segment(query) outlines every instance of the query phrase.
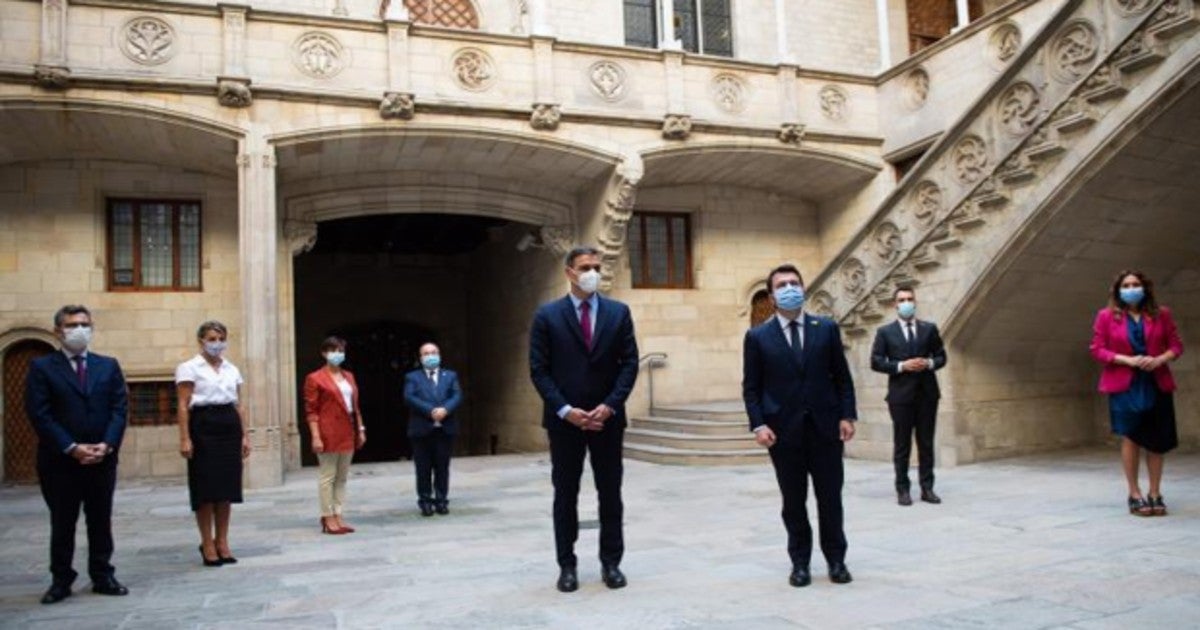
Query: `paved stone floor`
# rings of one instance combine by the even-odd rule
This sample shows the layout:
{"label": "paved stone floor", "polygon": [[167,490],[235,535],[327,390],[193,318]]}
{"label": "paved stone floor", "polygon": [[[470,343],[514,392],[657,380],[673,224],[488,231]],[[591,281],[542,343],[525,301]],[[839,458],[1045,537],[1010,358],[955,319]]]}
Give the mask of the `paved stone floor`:
{"label": "paved stone floor", "polygon": [[[555,592],[548,462],[540,455],[457,459],[453,465],[451,515],[422,519],[414,508],[411,466],[400,464],[355,465],[350,485],[350,519],[360,532],[342,537],[321,536],[314,511],[315,473],[310,469],[289,475],[284,487],[250,492],[235,510],[232,543],[242,563],[215,569],[200,566],[184,487],[178,483],[126,482],[118,487],[115,522],[118,576],[133,590],[125,599],[93,595],[83,575],[72,598],[51,607],[37,603],[46,585],[48,517],[35,487],[0,489],[0,627],[21,629],[162,628],[817,628],[885,627],[908,628],[1179,628],[1200,626],[1200,455],[1170,456],[1164,491],[1173,512],[1168,518],[1138,519],[1127,514],[1115,450],[1048,454],[944,470],[938,482],[944,505],[902,508],[894,504],[887,463],[847,461],[846,509],[853,585],[831,585],[819,556],[813,560],[815,583],[806,589],[791,589],[774,478],[768,466],[699,469],[626,462],[627,589],[609,592],[599,581],[595,529],[585,529],[579,542],[581,589],[572,595]],[[595,519],[594,494],[587,491],[581,501],[584,519]],[[76,567],[84,566],[82,528]]]}

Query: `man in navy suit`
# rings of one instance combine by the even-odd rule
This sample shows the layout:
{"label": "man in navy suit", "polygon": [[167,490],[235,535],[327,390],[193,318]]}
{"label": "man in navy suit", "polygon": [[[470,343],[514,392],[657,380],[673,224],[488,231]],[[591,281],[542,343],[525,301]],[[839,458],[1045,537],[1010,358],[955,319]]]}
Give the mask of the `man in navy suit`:
{"label": "man in navy suit", "polygon": [[832,319],[804,313],[804,284],[797,268],[786,263],[770,271],[766,280],[777,312],[764,323],[748,331],[744,339],[743,396],[750,425],[758,444],[768,448],[782,496],[782,517],[788,536],[788,552],[793,566],[789,579],[791,586],[802,587],[811,583],[809,564],[812,548],[812,532],[806,508],[809,476],[816,496],[821,550],[825,556],[831,581],[842,584],[852,581],[845,563],[847,544],[843,529],[843,446],[855,435],[856,403],[851,374],[845,356],[839,328]]}
{"label": "man in navy suit", "polygon": [[407,432],[413,451],[419,507],[423,516],[430,517],[436,512],[443,515],[448,514],[449,467],[454,437],[457,433],[457,422],[455,414],[463,399],[456,372],[441,367],[440,350],[435,343],[425,343],[419,348],[421,367],[406,374],[404,394],[406,403],[410,410]]}
{"label": "man in navy suit", "polygon": [[914,429],[918,448],[919,478],[922,501],[937,504],[942,501],[933,490],[934,480],[934,435],[940,392],[935,372],[946,364],[947,356],[936,323],[917,320],[915,290],[910,286],[899,286],[894,293],[898,319],[877,329],[871,356],[871,366],[874,371],[888,374],[888,389],[886,400],[893,421],[895,485],[899,505],[906,506],[912,505],[908,472]]}
{"label": "man in navy suit", "polygon": [[26,408],[38,438],[37,467],[41,490],[51,516],[50,568],[53,582],[41,600],[43,604],[53,604],[71,595],[71,586],[78,574],[72,569],[76,526],[81,506],[85,512],[89,551],[88,569],[94,592],[107,595],[126,595],[129,591],[116,580],[111,560],[114,547],[111,529],[111,514],[117,471],[118,452],[127,422],[127,388],[117,360],[88,351],[92,335],[92,317],[85,306],[70,305],[61,308],[54,316],[55,333],[62,342],[62,350],[33,360],[27,379]]}
{"label": "man in navy suit", "polygon": [[638,369],[638,350],[629,308],[623,303],[598,295],[601,264],[598,249],[580,246],[567,253],[565,274],[571,285],[569,295],[541,306],[534,315],[530,335],[530,370],[532,381],[544,403],[542,422],[549,440],[554,492],[553,516],[557,559],[561,571],[556,587],[564,593],[578,589],[574,545],[578,536],[577,500],[586,453],[590,458],[598,496],[600,528],[599,549],[602,579],[608,588],[621,588],[628,582],[619,568],[624,549],[622,528],[623,506],[621,497],[623,436],[626,425],[624,404],[636,381]]}

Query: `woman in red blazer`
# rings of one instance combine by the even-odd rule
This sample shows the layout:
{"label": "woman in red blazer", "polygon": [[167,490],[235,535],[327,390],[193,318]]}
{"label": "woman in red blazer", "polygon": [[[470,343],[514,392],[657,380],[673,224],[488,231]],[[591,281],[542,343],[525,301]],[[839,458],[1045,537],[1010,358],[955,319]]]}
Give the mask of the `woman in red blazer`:
{"label": "woman in red blazer", "polygon": [[[1099,383],[1099,390],[1110,395],[1110,420],[1113,433],[1122,436],[1122,460],[1129,491],[1128,505],[1131,513],[1140,516],[1165,515],[1167,510],[1160,489],[1164,454],[1178,445],[1172,392],[1177,388],[1168,364],[1183,353],[1182,343],[1169,310],[1157,304],[1152,281],[1139,271],[1126,270],[1119,273],[1111,286],[1108,305],[1096,314],[1090,351],[1093,357],[1104,366]],[[1142,496],[1138,478],[1139,454],[1144,448],[1149,478],[1149,494]]]}
{"label": "woman in red blazer", "polygon": [[345,340],[332,336],[324,340],[320,348],[326,364],[306,376],[304,387],[305,415],[310,431],[312,448],[319,462],[319,475],[318,486],[320,502],[322,532],[328,534],[345,534],[355,532],[342,518],[346,481],[354,449],[362,447],[366,439],[358,399],[358,389],[353,375],[340,367],[345,358]]}

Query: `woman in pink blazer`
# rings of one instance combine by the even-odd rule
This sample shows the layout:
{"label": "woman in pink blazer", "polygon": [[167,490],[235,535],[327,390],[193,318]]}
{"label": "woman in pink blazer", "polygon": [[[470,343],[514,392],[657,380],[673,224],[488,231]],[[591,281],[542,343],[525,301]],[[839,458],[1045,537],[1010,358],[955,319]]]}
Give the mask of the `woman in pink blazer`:
{"label": "woman in pink blazer", "polygon": [[[1183,353],[1181,340],[1169,310],[1157,303],[1152,282],[1142,272],[1127,270],[1119,273],[1111,286],[1108,305],[1098,312],[1094,322],[1090,353],[1103,367],[1099,385],[1100,391],[1110,395],[1110,420],[1113,433],[1122,436],[1122,461],[1129,491],[1128,506],[1131,513],[1140,516],[1165,515],[1167,510],[1160,489],[1164,455],[1178,445],[1172,392],[1177,388],[1168,364]],[[1144,448],[1150,484],[1148,495],[1142,496],[1138,478],[1139,455]]]}

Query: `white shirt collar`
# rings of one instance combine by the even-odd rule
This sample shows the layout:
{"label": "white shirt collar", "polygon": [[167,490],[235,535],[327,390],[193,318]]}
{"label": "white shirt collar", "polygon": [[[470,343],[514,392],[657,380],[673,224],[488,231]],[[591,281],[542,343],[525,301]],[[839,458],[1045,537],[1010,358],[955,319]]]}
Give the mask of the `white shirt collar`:
{"label": "white shirt collar", "polygon": [[60,349],[69,362],[73,362],[73,358],[76,356],[81,356],[86,360],[88,355],[88,351],[86,348],[81,352],[77,354],[74,354],[64,346]]}
{"label": "white shirt collar", "polygon": [[[788,319],[778,311],[776,311],[774,316],[786,333],[788,327],[792,320]],[[806,314],[802,309],[795,320],[802,326],[803,326]]]}
{"label": "white shirt collar", "polygon": [[[590,305],[591,311],[596,312],[598,305],[598,293],[592,293],[586,300]],[[576,311],[580,311],[580,305],[585,301],[579,298],[573,293],[568,292],[568,296],[571,300],[573,306]]]}

